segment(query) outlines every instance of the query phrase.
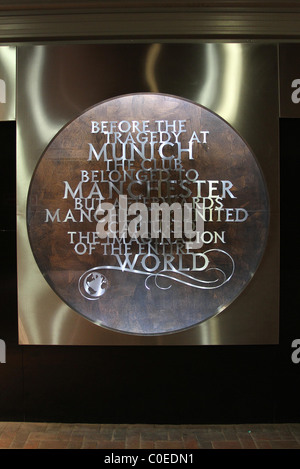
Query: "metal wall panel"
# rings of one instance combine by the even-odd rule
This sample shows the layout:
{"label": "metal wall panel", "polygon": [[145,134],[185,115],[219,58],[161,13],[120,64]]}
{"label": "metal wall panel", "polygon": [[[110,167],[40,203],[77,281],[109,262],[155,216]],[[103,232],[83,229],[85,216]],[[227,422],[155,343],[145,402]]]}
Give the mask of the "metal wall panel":
{"label": "metal wall panel", "polygon": [[[278,342],[278,285],[279,281],[278,248],[279,244],[278,159],[278,106],[277,47],[273,45],[245,44],[131,44],[20,46],[18,50],[18,102],[17,117],[18,133],[17,202],[18,224],[18,260],[19,328],[20,344],[95,345],[169,345],[268,344]],[[267,247],[260,266],[247,288],[223,313],[188,331],[156,337],[142,337],[113,332],[90,323],[66,306],[52,291],[40,273],[31,253],[26,228],[26,201],[29,184],[35,167],[44,149],[61,127],[94,104],[115,96],[139,91],[167,93],[189,99],[206,107],[219,115],[235,128],[251,147],[263,171],[270,196],[271,216],[270,232]]]}

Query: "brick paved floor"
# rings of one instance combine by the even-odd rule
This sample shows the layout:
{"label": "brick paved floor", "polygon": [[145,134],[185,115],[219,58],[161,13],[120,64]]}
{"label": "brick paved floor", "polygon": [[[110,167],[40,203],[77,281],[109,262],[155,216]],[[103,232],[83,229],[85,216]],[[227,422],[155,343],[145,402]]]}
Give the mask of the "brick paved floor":
{"label": "brick paved floor", "polygon": [[271,449],[300,449],[300,424],[263,424],[223,425],[181,425],[177,426],[167,425],[138,425],[84,424],[38,423],[10,422],[0,422],[0,449],[144,449]]}

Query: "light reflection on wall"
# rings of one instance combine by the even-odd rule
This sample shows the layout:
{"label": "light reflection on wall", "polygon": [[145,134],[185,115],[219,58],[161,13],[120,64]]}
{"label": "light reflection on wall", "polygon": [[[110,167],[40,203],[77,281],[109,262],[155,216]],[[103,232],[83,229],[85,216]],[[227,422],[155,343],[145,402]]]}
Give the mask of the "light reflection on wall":
{"label": "light reflection on wall", "polygon": [[240,95],[242,83],[242,71],[243,69],[241,44],[224,44],[223,47],[225,62],[222,79],[223,83],[222,91],[219,104],[215,112],[218,114],[230,123],[234,123],[237,117],[238,107],[240,100]]}
{"label": "light reflection on wall", "polygon": [[159,87],[157,81],[157,79],[155,73],[155,68],[158,57],[161,51],[161,45],[159,44],[154,44],[150,46],[149,51],[146,58],[145,73],[146,78],[149,88],[151,92],[159,92]]}
{"label": "light reflection on wall", "polygon": [[[237,117],[242,83],[243,60],[242,53],[242,48],[241,44],[207,44],[205,50],[206,55],[205,64],[205,83],[199,93],[197,101],[212,110],[224,119],[233,125]],[[222,64],[219,58],[222,57]]]}
{"label": "light reflection on wall", "polygon": [[[198,88],[195,94],[190,84],[185,90],[185,95],[181,97],[190,99],[200,104],[213,111],[231,124],[233,126],[237,118],[240,99],[243,82],[242,78],[243,74],[243,56],[241,44],[218,44],[208,43],[199,48],[199,53],[194,56],[195,64],[193,68],[193,63],[185,63],[181,77],[183,79],[185,66],[190,72],[189,80],[191,77],[191,69],[194,68],[195,78],[198,83]],[[158,44],[153,44],[149,48],[146,58],[145,65],[145,76],[150,92],[166,92],[166,83],[164,80],[164,76],[168,71],[169,66],[168,47]],[[172,49],[170,49],[170,57],[175,60]],[[172,95],[176,90],[176,86],[171,91]],[[165,51],[163,58],[161,54]]]}
{"label": "light reflection on wall", "polygon": [[45,90],[43,86],[43,81],[42,79],[45,66],[45,49],[42,47],[34,47],[31,57],[31,62],[30,67],[27,67],[27,79],[25,83],[27,87],[26,94],[28,96],[33,96],[32,100],[34,104],[31,109],[33,120],[35,127],[36,136],[42,145],[46,146],[59,130],[66,123],[62,119],[61,121],[57,118],[52,120],[44,107],[44,98]]}
{"label": "light reflection on wall", "polygon": [[204,73],[205,73],[204,84],[199,91],[199,95],[197,97],[197,102],[201,104],[210,109],[214,109],[214,103],[216,99],[216,94],[219,88],[220,78],[221,69],[220,58],[218,51],[218,47],[214,44],[207,44],[205,47]]}

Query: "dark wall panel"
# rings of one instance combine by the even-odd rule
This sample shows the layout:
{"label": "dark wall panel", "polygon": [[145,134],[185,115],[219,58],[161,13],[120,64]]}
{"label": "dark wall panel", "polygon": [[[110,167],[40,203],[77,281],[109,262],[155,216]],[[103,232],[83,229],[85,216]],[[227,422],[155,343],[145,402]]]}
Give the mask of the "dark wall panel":
{"label": "dark wall panel", "polygon": [[1,151],[0,149],[1,163],[0,208],[0,281],[1,287],[0,316],[0,338],[6,342],[6,363],[0,363],[0,416],[1,420],[23,420],[23,385],[22,352],[21,348],[17,346],[18,342],[17,299],[16,249],[16,200],[15,196],[16,186],[15,182],[16,176],[16,126],[14,122],[0,122],[0,129]]}
{"label": "dark wall panel", "polygon": [[104,347],[26,347],[24,354],[25,396],[25,414],[36,420],[106,422],[141,423],[225,423],[239,421],[273,421],[273,378],[275,351],[273,347],[244,348],[226,347],[155,347]]}

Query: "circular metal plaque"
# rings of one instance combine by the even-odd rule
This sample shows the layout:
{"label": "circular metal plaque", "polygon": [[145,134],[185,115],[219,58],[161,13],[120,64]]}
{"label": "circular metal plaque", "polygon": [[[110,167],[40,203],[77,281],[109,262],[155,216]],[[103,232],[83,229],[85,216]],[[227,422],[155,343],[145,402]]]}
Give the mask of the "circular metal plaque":
{"label": "circular metal plaque", "polygon": [[75,311],[92,322],[112,330],[141,335],[165,334],[190,328],[220,313],[241,293],[257,269],[266,244],[269,220],[268,194],[261,171],[251,150],[238,133],[220,117],[198,104],[170,95],[145,93],[122,96],[97,104],[64,127],[54,138],[43,153],[33,175],[28,195],[27,216],[28,233],[33,253],[43,276],[61,299]]}

